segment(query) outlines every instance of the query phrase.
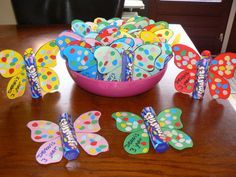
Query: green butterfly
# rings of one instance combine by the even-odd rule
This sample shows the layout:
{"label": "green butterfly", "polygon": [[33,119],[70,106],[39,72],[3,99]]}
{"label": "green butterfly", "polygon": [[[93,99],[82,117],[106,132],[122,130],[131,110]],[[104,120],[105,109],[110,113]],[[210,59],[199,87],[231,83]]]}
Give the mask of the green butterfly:
{"label": "green butterfly", "polygon": [[[128,112],[116,112],[111,115],[116,121],[116,127],[121,131],[130,133],[126,138],[123,145],[125,150],[130,154],[138,154],[147,153],[149,150],[149,141],[151,141],[155,150],[159,152],[157,149],[160,149],[160,145],[164,145],[164,143],[168,144],[174,148],[180,150],[194,146],[190,137],[179,129],[184,128],[180,118],[182,111],[177,108],[164,109],[157,117],[152,107],[147,107],[143,109],[142,114],[143,119],[139,116],[135,114]],[[145,114],[149,112],[150,113],[154,113],[153,119],[151,120],[151,124],[153,124],[154,120],[159,128],[159,132],[151,127],[147,123],[147,119],[145,119]]]}

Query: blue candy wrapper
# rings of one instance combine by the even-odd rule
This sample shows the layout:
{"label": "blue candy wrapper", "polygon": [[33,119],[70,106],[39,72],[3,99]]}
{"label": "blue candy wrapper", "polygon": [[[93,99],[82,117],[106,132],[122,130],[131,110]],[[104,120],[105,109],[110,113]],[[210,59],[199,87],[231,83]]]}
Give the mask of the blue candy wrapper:
{"label": "blue candy wrapper", "polygon": [[133,64],[134,52],[129,50],[125,51],[124,51],[122,55],[122,76],[121,80],[124,81],[130,81],[132,80],[133,68]]}
{"label": "blue candy wrapper", "polygon": [[27,48],[24,54],[24,61],[27,75],[30,86],[30,88],[32,95],[33,98],[40,98],[42,95],[40,86],[39,81],[37,70],[35,59],[35,57],[32,48]]}
{"label": "blue candy wrapper", "polygon": [[71,115],[67,114],[68,113],[64,113],[60,115],[58,120],[59,122],[59,129],[61,134],[61,138],[63,149],[63,153],[64,157],[68,160],[73,160],[77,158],[80,152],[77,146],[78,146],[78,143],[76,139],[76,136]]}
{"label": "blue candy wrapper", "polygon": [[156,151],[160,153],[165,152],[167,149],[168,151],[169,146],[165,140],[165,136],[161,129],[161,128],[157,120],[155,111],[154,111],[152,107],[146,107],[142,110],[141,115],[144,121],[144,123],[148,131],[149,136],[153,146]]}
{"label": "blue candy wrapper", "polygon": [[211,57],[207,56],[198,61],[197,66],[197,70],[196,79],[194,85],[193,94],[192,92],[192,97],[195,99],[202,99],[205,93],[205,89],[208,81],[208,71],[210,58]]}

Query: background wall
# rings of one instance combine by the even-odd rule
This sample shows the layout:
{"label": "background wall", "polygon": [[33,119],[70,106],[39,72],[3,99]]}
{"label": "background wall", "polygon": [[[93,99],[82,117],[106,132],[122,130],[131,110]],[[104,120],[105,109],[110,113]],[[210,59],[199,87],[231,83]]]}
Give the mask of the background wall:
{"label": "background wall", "polygon": [[11,1],[9,0],[0,0],[0,24],[16,24],[16,20],[14,14],[11,4]]}

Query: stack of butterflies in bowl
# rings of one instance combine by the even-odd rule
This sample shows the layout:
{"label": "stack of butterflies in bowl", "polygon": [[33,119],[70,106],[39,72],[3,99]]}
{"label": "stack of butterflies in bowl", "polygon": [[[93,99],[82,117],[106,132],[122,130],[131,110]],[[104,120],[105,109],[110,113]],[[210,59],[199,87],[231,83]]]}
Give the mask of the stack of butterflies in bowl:
{"label": "stack of butterflies in bowl", "polygon": [[84,22],[80,20],[73,20],[71,26],[71,30],[64,31],[60,33],[56,40],[56,43],[60,49],[61,56],[67,61],[67,65],[70,69],[79,73],[84,76],[95,79],[107,81],[128,81],[146,78],[157,73],[164,68],[173,55],[171,45],[168,44],[169,39],[173,36],[173,32],[169,28],[169,23],[162,21],[156,22],[146,17],[136,16],[127,20],[123,20],[119,18],[113,18],[109,20],[102,18],[98,18],[94,19],[94,22]]}

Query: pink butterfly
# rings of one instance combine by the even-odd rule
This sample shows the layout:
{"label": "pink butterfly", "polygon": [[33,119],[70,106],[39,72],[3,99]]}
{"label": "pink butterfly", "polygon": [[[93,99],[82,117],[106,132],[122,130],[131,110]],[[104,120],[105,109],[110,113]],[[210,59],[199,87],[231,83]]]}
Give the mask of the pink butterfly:
{"label": "pink butterfly", "polygon": [[[42,164],[46,164],[55,163],[61,161],[63,155],[63,151],[61,139],[58,125],[52,122],[43,120],[34,120],[36,121],[31,121],[26,125],[31,131],[31,137],[33,141],[38,142],[45,142],[41,145],[36,154],[36,159],[38,163]],[[100,131],[100,127],[98,122],[101,115],[100,111],[89,111],[79,116],[74,123],[74,127],[76,134],[76,138],[81,147],[84,149],[87,154],[92,155],[96,155],[102,152],[108,151],[109,147],[108,143],[105,138],[99,135],[94,133]]]}

